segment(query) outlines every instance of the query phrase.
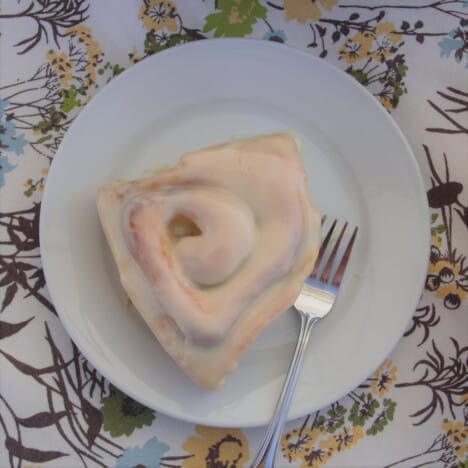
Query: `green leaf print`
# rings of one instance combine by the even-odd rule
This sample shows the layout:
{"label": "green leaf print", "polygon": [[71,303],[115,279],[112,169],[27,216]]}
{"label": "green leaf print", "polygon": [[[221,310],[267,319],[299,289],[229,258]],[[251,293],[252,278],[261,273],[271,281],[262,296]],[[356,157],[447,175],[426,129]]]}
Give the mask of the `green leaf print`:
{"label": "green leaf print", "polygon": [[314,422],[313,427],[321,430],[325,430],[326,420],[325,416],[321,415],[319,415]]}
{"label": "green leaf print", "polygon": [[47,135],[46,135],[38,139],[35,143],[37,144],[41,144],[51,139],[53,135],[49,134]]}
{"label": "green leaf print", "polygon": [[208,32],[214,30],[214,37],[241,37],[251,33],[254,25],[258,20],[266,17],[267,9],[256,0],[218,0],[218,6],[219,12],[209,14],[206,18],[204,28],[204,32]]}
{"label": "green leaf print", "polygon": [[355,69],[351,66],[345,70],[345,71],[352,76],[360,83],[366,87],[369,83],[369,79],[367,74],[361,70],[357,69]]}
{"label": "green leaf print", "polygon": [[115,77],[122,73],[124,70],[125,72],[125,68],[119,65],[120,64],[116,64],[112,66],[112,77]]}
{"label": "green leaf print", "polygon": [[346,414],[347,410],[343,405],[337,404],[333,404],[327,414],[330,417],[325,421],[325,426],[329,433],[333,433],[344,425],[345,419],[344,415]]}
{"label": "green leaf print", "polygon": [[145,54],[150,55],[161,51],[169,48],[176,45],[194,40],[189,34],[185,33],[180,33],[172,34],[168,39],[163,42],[161,38],[149,31],[146,36],[144,43],[144,50]]}
{"label": "green leaf print", "polygon": [[445,225],[441,224],[432,228],[431,229],[431,234],[434,236],[438,234],[443,234],[446,230],[446,229]]}
{"label": "green leaf print", "polygon": [[58,131],[61,129],[63,121],[66,119],[66,114],[62,111],[57,110],[55,106],[51,106],[51,107],[47,109],[47,113],[44,120],[40,121],[34,126],[34,130],[39,130],[43,135],[47,134],[50,130]]}
{"label": "green leaf print", "polygon": [[77,98],[78,94],[76,87],[72,85],[69,89],[61,89],[61,93],[63,100],[60,107],[62,111],[68,113],[76,107],[80,107],[82,103],[80,99]]}
{"label": "green leaf print", "polygon": [[382,432],[387,424],[393,419],[395,411],[396,406],[396,402],[392,400],[388,399],[384,399],[383,404],[383,410],[379,414],[371,426],[366,432],[367,435],[375,435],[379,432]]}
{"label": "green leaf print", "polygon": [[111,385],[109,389],[109,395],[101,399],[101,412],[103,416],[103,424],[104,430],[108,431],[112,437],[117,437],[123,435],[130,435],[138,428],[145,426],[151,426],[155,417],[155,412],[129,397],[115,387]]}
{"label": "green leaf print", "polygon": [[373,396],[370,392],[366,394],[362,393],[358,398],[353,405],[351,409],[350,414],[348,419],[356,426],[364,426],[367,421],[374,416],[377,409],[379,408],[380,404]]}

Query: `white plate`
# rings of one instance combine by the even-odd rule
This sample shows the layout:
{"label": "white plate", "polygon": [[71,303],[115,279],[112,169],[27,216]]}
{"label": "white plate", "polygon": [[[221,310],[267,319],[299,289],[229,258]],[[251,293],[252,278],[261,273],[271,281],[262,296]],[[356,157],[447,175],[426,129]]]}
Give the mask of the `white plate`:
{"label": "white plate", "polygon": [[53,162],[43,198],[40,229],[42,258],[50,293],[68,333],[97,369],[123,391],[150,407],[183,420],[212,425],[246,427],[268,423],[292,353],[298,326],[294,313],[286,313],[270,327],[246,355],[220,391],[211,393],[198,389],[168,357],[136,314],[124,306],[122,290],[102,235],[94,202],[97,188],[111,179],[136,177],[159,162],[174,163],[182,153],[229,139],[288,129],[295,129],[303,139],[303,160],[308,173],[312,196],[321,212],[359,224],[360,237],[335,310],[314,329],[289,418],[298,417],[333,402],[364,380],[387,356],[402,334],[418,301],[429,253],[429,222],[424,188],[411,150],[394,122],[370,94],[350,77],[325,62],[312,58],[306,53],[282,45],[251,40],[229,39],[202,41],[164,51],[141,62],[111,82],[81,113],[67,134]]}

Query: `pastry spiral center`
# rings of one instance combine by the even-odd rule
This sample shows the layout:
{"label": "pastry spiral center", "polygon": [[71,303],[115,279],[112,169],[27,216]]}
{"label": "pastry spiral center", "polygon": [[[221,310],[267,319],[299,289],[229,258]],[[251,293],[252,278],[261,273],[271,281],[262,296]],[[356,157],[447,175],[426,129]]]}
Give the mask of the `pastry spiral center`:
{"label": "pastry spiral center", "polygon": [[252,251],[255,241],[255,222],[252,212],[244,202],[234,195],[219,189],[197,189],[177,194],[168,201],[167,211],[174,216],[181,215],[192,221],[195,226],[200,230],[200,235],[183,237],[177,240],[174,251],[175,256],[186,275],[193,282],[202,286],[214,286],[224,282],[239,268]]}
{"label": "pastry spiral center", "polygon": [[[139,251],[150,255],[168,242],[172,243],[173,260],[177,262],[186,279],[199,286],[214,286],[224,282],[237,270],[251,253],[255,242],[255,220],[250,208],[237,196],[218,188],[186,188],[168,193],[158,192],[133,200],[132,208],[127,211],[127,225],[131,226],[134,234],[129,244],[139,243]],[[145,269],[145,262],[139,264]]]}

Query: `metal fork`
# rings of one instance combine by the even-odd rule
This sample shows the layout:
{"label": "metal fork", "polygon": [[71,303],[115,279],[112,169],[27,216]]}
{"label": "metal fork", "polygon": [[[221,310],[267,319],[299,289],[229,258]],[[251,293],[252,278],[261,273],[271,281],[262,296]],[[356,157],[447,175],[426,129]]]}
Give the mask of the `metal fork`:
{"label": "metal fork", "polygon": [[[303,285],[300,293],[295,302],[294,306],[300,317],[301,321],[300,332],[292,360],[277,405],[263,441],[252,464],[252,468],[262,467],[267,468],[273,468],[276,454],[296,385],[311,330],[314,324],[331,310],[337,296],[352,250],[358,229],[356,226],[340,260],[338,256],[338,250],[348,225],[347,221],[342,228],[335,242],[331,241],[338,220],[334,220],[322,243],[312,272]],[[333,276],[331,274],[334,265],[339,260],[339,264]],[[327,248],[330,244],[331,252],[326,256]]]}

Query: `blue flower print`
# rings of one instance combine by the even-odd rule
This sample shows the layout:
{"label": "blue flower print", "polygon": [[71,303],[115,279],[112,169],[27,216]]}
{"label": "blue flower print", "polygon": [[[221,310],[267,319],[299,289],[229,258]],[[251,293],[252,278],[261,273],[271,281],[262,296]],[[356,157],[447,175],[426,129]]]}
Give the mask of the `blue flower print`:
{"label": "blue flower print", "polygon": [[165,443],[159,442],[157,438],[153,437],[146,442],[143,447],[130,447],[125,450],[121,457],[118,458],[116,462],[115,468],[132,468],[136,466],[147,468],[159,468],[162,456],[171,448]]}
{"label": "blue flower print", "polygon": [[5,183],[5,179],[4,174],[5,174],[12,171],[16,166],[11,164],[8,159],[7,157],[0,157],[0,189]]}
{"label": "blue flower print", "polygon": [[[464,34],[459,30],[453,30],[448,33],[448,35],[441,40],[438,44],[440,48],[440,58],[446,58],[450,57],[452,52],[454,52],[454,57],[456,62],[459,63],[462,61],[465,43],[463,38]],[[468,60],[467,62],[464,68],[468,67]]]}
{"label": "blue flower print", "polygon": [[8,101],[0,98],[0,189],[5,183],[5,174],[12,171],[17,166],[10,162],[10,161],[7,157],[1,155],[6,151],[10,151],[18,156],[23,154],[24,150],[24,147],[27,143],[23,134],[17,136],[15,123],[5,115],[5,110],[8,105]]}
{"label": "blue flower print", "polygon": [[16,127],[14,122],[8,119],[5,114],[5,110],[9,102],[0,98],[0,153],[6,150],[14,152],[17,155],[23,155],[23,149],[27,142],[24,137],[24,134],[18,135],[16,133]]}
{"label": "blue flower print", "polygon": [[7,105],[8,105],[8,101],[0,98],[0,116],[3,116],[4,111]]}
{"label": "blue flower print", "polygon": [[268,31],[262,38],[262,39],[281,43],[285,43],[287,41],[287,37],[283,30],[273,30],[272,31]]}

